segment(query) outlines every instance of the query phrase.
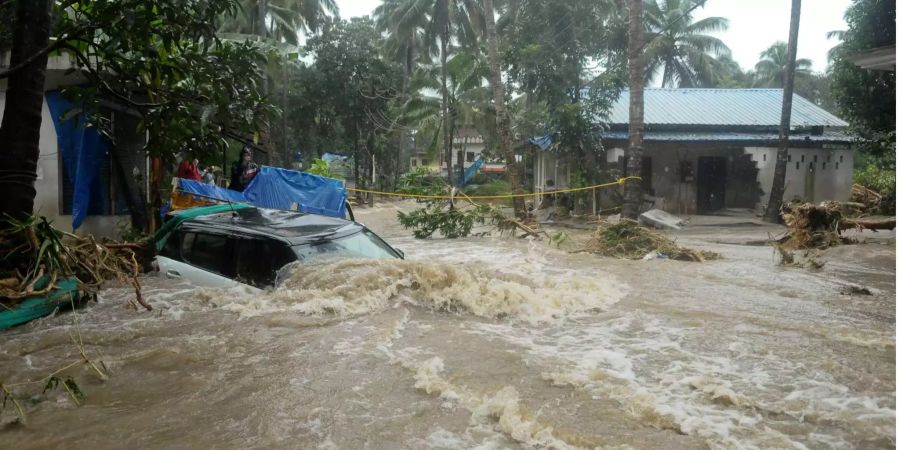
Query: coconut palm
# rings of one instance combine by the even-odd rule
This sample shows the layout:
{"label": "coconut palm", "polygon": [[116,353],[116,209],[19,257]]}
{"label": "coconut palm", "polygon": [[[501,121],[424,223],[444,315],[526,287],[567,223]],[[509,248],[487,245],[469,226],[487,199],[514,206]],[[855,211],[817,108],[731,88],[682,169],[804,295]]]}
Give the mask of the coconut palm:
{"label": "coconut palm", "polygon": [[[449,121],[449,111],[447,62],[451,40],[455,39],[461,46],[468,47],[476,45],[484,27],[484,23],[480,4],[475,0],[390,0],[390,5],[378,13],[379,17],[384,17],[384,22],[396,30],[399,38],[409,41],[411,31],[419,27],[424,31],[428,43],[440,42],[442,113],[444,122]],[[444,132],[444,153],[448,159],[452,154],[452,144],[451,127],[444,123],[441,128]]]}
{"label": "coconut palm", "polygon": [[[452,136],[462,127],[474,127],[484,136],[493,135],[494,113],[490,103],[491,91],[485,84],[490,72],[487,62],[481,52],[459,52],[447,61],[447,106],[450,113],[445,119],[442,96],[433,94],[440,91],[442,87],[442,71],[440,65],[430,65],[419,67],[415,72],[410,82],[410,97],[402,104],[400,122],[417,130],[417,136],[426,143],[425,148],[432,155],[437,152],[446,136]],[[446,154],[447,162],[452,161],[451,154]]]}
{"label": "coconut palm", "polygon": [[645,78],[648,83],[662,70],[662,87],[688,87],[709,86],[714,82],[716,68],[720,66],[715,63],[715,56],[730,55],[730,50],[721,40],[705,33],[724,31],[728,26],[728,20],[721,17],[710,17],[694,22],[692,11],[704,0],[645,0],[643,6],[648,45],[646,49],[647,64]]}
{"label": "coconut palm", "polygon": [[[266,37],[273,39],[277,42],[286,42],[293,45],[297,45],[299,41],[299,33],[304,32],[314,32],[319,30],[325,18],[329,15],[338,15],[338,9],[335,0],[240,0],[240,5],[243,13],[232,17],[223,18],[219,31],[223,33],[253,34],[260,35],[260,30],[265,30]],[[265,17],[264,24],[260,24],[261,16]],[[264,14],[259,13],[264,10]]]}
{"label": "coconut palm", "polygon": [[[764,87],[783,88],[785,84],[785,77],[788,64],[788,46],[786,42],[782,41],[778,41],[765,50],[760,55],[760,61],[755,65],[756,73],[756,78],[755,85],[758,87]],[[795,67],[795,77],[800,78],[808,78],[812,72],[812,62],[808,59],[797,59]]]}

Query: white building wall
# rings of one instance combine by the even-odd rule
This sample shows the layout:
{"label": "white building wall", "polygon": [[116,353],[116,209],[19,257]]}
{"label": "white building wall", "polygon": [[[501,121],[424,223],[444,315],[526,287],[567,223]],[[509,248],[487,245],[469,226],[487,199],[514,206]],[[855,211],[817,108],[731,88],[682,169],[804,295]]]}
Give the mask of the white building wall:
{"label": "white building wall", "polygon": [[[832,149],[790,148],[789,153],[789,161],[787,165],[784,200],[788,201],[796,199],[818,203],[827,200],[847,201],[851,196],[853,172],[853,151],[849,149]],[[769,198],[773,181],[777,155],[777,148],[769,147],[749,147],[744,150],[756,163],[759,170],[758,179],[764,193],[760,198],[760,205],[766,204]]]}

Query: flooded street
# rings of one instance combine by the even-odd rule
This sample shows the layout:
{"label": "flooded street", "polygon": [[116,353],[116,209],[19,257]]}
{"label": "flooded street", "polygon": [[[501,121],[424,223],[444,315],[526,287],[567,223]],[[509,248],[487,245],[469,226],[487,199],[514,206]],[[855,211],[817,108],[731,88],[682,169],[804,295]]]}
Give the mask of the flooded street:
{"label": "flooded street", "polygon": [[[569,448],[691,449],[696,448],[893,448],[895,444],[895,254],[893,233],[866,234],[869,243],[832,248],[823,253],[824,269],[817,271],[778,267],[771,246],[746,245],[780,229],[723,218],[697,218],[676,237],[681,245],[722,253],[724,259],[696,264],[666,260],[623,261],[564,251],[576,247],[586,232],[567,230],[572,239],[560,250],[544,242],[499,237],[415,240],[395,223],[396,207],[389,204],[357,212],[357,218],[407,254],[405,261],[345,261],[293,272],[279,289],[258,295],[236,290],[200,289],[153,277],[144,280],[146,298],[156,309],[151,313],[126,308],[127,288],[108,289],[86,308],[0,333],[0,379],[9,384],[41,378],[79,358],[71,339],[80,335],[89,358],[104,362],[111,376],[103,383],[84,365],[68,371],[87,394],[85,404],[76,408],[61,389],[25,401],[28,424],[16,424],[13,407],[4,409],[0,437],[1,448],[340,448],[344,449]],[[40,385],[21,390],[40,394]]]}

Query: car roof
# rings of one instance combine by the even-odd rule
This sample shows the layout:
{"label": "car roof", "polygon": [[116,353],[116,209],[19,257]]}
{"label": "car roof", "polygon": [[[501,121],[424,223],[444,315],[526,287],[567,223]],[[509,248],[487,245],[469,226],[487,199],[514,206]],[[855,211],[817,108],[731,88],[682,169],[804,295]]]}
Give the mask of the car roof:
{"label": "car roof", "polygon": [[362,229],[361,225],[344,219],[295,211],[289,211],[253,207],[199,216],[185,221],[184,226],[194,229],[201,228],[247,235],[255,235],[273,238],[295,245],[333,235],[341,236],[354,233]]}

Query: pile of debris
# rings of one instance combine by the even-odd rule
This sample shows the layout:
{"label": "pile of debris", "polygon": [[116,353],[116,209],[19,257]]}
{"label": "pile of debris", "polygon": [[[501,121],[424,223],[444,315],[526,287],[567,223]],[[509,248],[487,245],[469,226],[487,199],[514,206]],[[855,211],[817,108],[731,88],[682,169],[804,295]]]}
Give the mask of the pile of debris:
{"label": "pile of debris", "polygon": [[721,258],[719,254],[713,252],[693,250],[678,246],[673,240],[657,232],[641,226],[638,222],[627,219],[621,219],[614,223],[608,222],[600,222],[597,230],[584,247],[584,251],[610,257],[637,260],[644,259],[649,255],[682,261],[689,261],[700,262]]}
{"label": "pile of debris", "polygon": [[852,243],[851,239],[841,235],[843,231],[852,229],[861,230],[891,230],[895,228],[896,218],[860,217],[866,205],[853,202],[843,202],[827,201],[817,205],[809,203],[792,202],[783,204],[781,210],[782,219],[788,228],[786,235],[778,240],[779,247],[786,250],[805,249],[824,249],[836,245]]}
{"label": "pile of debris", "polygon": [[10,221],[0,232],[0,254],[5,255],[0,262],[0,310],[14,307],[24,299],[45,295],[57,288],[57,284],[71,277],[77,278],[78,290],[85,294],[94,294],[105,281],[115,279],[134,286],[137,302],[149,310],[153,309],[142,300],[138,277],[141,267],[138,261],[141,244],[104,244],[96,242],[92,236],[81,237],[55,229],[44,217],[31,217],[21,221]]}

